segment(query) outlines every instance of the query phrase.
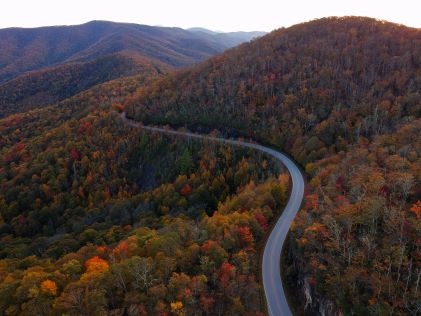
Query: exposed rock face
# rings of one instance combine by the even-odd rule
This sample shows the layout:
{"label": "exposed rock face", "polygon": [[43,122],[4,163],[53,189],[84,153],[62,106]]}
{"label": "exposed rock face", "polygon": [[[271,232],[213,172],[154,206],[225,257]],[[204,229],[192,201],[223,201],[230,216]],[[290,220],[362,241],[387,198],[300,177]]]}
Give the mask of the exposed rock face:
{"label": "exposed rock face", "polygon": [[307,310],[309,306],[310,307],[311,307],[313,302],[312,299],[311,293],[311,289],[307,278],[304,279],[303,290],[305,298],[305,305],[304,309]]}
{"label": "exposed rock face", "polygon": [[285,267],[289,266],[285,281],[285,285],[288,289],[287,292],[294,310],[297,315],[302,316],[344,316],[343,312],[338,308],[334,302],[316,291],[316,289],[312,283],[310,277],[306,272],[305,267],[305,263],[299,253],[297,253],[295,245],[291,247],[291,238],[284,249]]}
{"label": "exposed rock face", "polygon": [[304,304],[304,315],[315,316],[315,315],[326,316],[342,316],[343,314],[336,306],[332,301],[328,299],[317,294],[315,290],[309,282],[309,277],[304,276],[299,279],[298,293]]}

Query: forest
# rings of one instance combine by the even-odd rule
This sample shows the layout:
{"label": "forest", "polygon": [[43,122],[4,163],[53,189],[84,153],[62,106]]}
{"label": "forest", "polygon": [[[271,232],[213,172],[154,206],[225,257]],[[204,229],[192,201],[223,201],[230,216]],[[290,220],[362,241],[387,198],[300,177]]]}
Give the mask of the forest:
{"label": "forest", "polygon": [[[282,257],[284,286],[296,315],[416,315],[421,309],[421,138],[421,30],[370,18],[346,17],[320,19],[280,29],[188,68],[171,71],[154,60],[107,58],[73,65],[61,65],[22,75],[0,86],[0,315],[264,315],[266,305],[260,276],[262,251],[271,227],[282,212],[291,191],[290,178],[283,166],[257,152],[204,141],[166,136],[126,126],[117,112],[125,111],[130,118],[145,124],[156,125],[231,138],[244,137],[287,153],[301,166],[307,181],[304,202],[291,227]],[[104,24],[96,23],[83,26],[95,29]],[[80,86],[67,86],[77,78]],[[87,53],[99,54],[101,49]]]}
{"label": "forest", "polygon": [[291,287],[295,284],[292,296],[300,295],[300,302],[305,301],[309,311],[319,309],[320,300],[304,296],[305,289],[319,298],[327,298],[331,310],[348,314],[405,315],[419,313],[421,264],[420,248],[421,152],[419,134],[421,123],[421,44],[421,30],[368,18],[348,17],[321,19],[278,30],[260,39],[238,46],[191,69],[178,71],[139,88],[124,104],[130,116],[146,124],[165,124],[188,127],[192,130],[201,131],[217,128],[227,136],[243,135],[286,151],[302,166],[310,180],[304,208],[300,211],[291,231],[287,257],[290,267],[285,273],[289,275]]}
{"label": "forest", "polygon": [[[29,137],[24,119],[10,118],[0,121],[4,141],[0,156],[0,207],[2,211],[0,221],[0,313],[6,315],[62,315],[97,315],[103,313],[137,315],[221,315],[225,314],[260,315],[263,308],[258,280],[259,262],[259,245],[288,197],[289,179],[282,166],[251,150],[242,150],[196,140],[190,142],[128,128],[116,113],[98,109],[79,119],[72,118],[61,125]],[[52,111],[41,109],[37,121],[51,117]]]}
{"label": "forest", "polygon": [[5,83],[0,85],[0,118],[13,114],[39,108],[45,106],[52,105],[76,95],[102,83],[111,81],[122,77],[126,80],[129,76],[140,76],[144,78],[150,78],[168,72],[170,68],[168,65],[147,59],[135,54],[129,54],[115,54],[108,56],[102,57],[90,62],[83,62],[60,65],[45,69],[24,74]]}

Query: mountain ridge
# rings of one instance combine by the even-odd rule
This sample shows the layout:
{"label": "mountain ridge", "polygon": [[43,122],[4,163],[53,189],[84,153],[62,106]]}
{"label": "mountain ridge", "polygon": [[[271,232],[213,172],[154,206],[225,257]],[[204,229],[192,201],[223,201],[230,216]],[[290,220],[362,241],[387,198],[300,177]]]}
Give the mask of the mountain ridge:
{"label": "mountain ridge", "polygon": [[10,80],[26,71],[31,71],[67,62],[82,61],[90,61],[98,57],[126,50],[142,54],[146,57],[157,59],[174,67],[180,67],[201,61],[220,52],[244,39],[231,38],[227,35],[230,40],[223,40],[209,35],[203,36],[198,33],[174,27],[158,27],[129,23],[118,23],[107,21],[92,21],[81,25],[29,28],[14,28],[0,29],[0,83]]}

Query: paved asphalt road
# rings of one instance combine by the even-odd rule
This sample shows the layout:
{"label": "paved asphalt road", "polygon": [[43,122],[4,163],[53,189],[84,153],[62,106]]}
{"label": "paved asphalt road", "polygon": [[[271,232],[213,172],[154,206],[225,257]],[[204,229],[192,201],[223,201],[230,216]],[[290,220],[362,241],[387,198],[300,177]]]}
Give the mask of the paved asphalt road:
{"label": "paved asphalt road", "polygon": [[237,146],[252,148],[270,155],[283,163],[289,171],[292,181],[292,189],[290,198],[287,205],[272,231],[268,239],[264,250],[262,268],[263,281],[264,289],[268,307],[269,316],[284,316],[293,315],[288,305],[282,284],[280,272],[280,261],[281,251],[292,221],[300,208],[304,193],[304,179],[299,169],[288,157],[281,153],[270,148],[256,144],[233,140],[177,131],[154,127],[145,126],[127,119],[125,113],[121,113],[121,117],[129,126],[142,128],[147,130],[169,134],[177,135],[189,138],[196,138],[205,139]]}

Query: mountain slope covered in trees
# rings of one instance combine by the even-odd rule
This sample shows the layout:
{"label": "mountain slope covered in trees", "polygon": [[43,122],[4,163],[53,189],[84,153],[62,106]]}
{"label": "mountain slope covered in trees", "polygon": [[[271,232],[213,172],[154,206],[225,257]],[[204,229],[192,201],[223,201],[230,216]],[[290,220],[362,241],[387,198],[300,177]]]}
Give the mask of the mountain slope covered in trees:
{"label": "mountain slope covered in trees", "polygon": [[129,77],[137,74],[145,78],[152,78],[169,72],[171,67],[166,64],[142,57],[134,54],[124,53],[120,53],[98,58],[95,61],[65,64],[28,73],[0,85],[0,117],[15,113],[24,112],[32,109],[54,104],[98,84],[122,77]]}
{"label": "mountain slope covered in trees", "polygon": [[[56,127],[51,126],[43,132],[40,128],[50,125],[52,116],[66,117],[57,106],[11,116],[0,121],[0,129],[4,138],[0,156],[0,314],[75,315],[96,315],[104,313],[151,315],[185,314],[210,315],[214,314],[247,315],[260,315],[263,305],[259,297],[258,270],[259,258],[257,248],[272,220],[287,200],[289,181],[286,173],[277,178],[283,167],[251,150],[235,150],[226,146],[195,141],[188,142],[129,128],[118,116],[89,99],[92,107],[88,114],[83,115],[76,109],[71,118]],[[30,122],[38,124],[36,130]]]}
{"label": "mountain slope covered in trees", "polygon": [[299,214],[292,230],[287,260],[292,263],[287,272],[296,288],[310,314],[320,310],[358,314],[386,314],[403,315],[417,313],[421,296],[419,285],[421,273],[420,241],[421,151],[419,133],[421,121],[421,30],[358,16],[322,19],[275,31],[264,37],[230,50],[191,69],[172,74],[141,88],[124,103],[130,115],[146,124],[170,124],[174,126],[187,126],[195,130],[217,128],[232,135],[246,135],[287,151],[304,167],[310,178],[305,208]]}
{"label": "mountain slope covered in trees", "polygon": [[[260,296],[258,248],[271,224],[287,199],[290,181],[281,166],[253,151],[237,150],[224,146],[155,135],[127,127],[111,109],[121,110],[123,100],[156,75],[145,73],[116,79],[95,86],[55,104],[9,115],[0,121],[0,314],[17,315],[62,315],[95,315],[103,313],[145,315],[192,314],[203,315],[223,314],[260,316],[264,306]],[[139,278],[140,272],[146,279]]]}

